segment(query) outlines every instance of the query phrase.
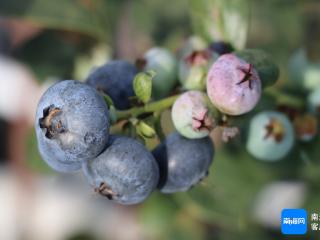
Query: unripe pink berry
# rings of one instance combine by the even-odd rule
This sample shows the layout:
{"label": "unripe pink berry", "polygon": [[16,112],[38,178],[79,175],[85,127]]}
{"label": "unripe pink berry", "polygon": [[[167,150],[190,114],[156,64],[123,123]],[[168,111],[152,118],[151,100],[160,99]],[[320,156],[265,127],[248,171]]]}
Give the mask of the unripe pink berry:
{"label": "unripe pink berry", "polygon": [[172,119],[175,127],[179,133],[187,138],[193,139],[198,138],[202,138],[207,136],[215,125],[213,117],[208,105],[209,103],[204,93],[199,91],[194,90],[183,93],[175,102],[172,108]]}
{"label": "unripe pink berry", "polygon": [[218,58],[216,62],[210,68],[207,79],[207,93],[212,103],[222,112],[231,115],[240,115],[248,112],[254,108],[260,99],[261,93],[261,81],[257,72],[254,68],[253,65],[247,62],[233,54],[225,54]]}

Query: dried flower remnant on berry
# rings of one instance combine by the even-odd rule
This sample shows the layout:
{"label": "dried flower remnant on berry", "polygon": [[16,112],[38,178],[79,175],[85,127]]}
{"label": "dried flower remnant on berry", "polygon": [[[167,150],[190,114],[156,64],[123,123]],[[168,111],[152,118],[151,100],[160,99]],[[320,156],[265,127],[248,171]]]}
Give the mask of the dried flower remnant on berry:
{"label": "dried flower remnant on berry", "polygon": [[248,82],[248,86],[251,90],[252,88],[252,74],[253,76],[252,71],[252,64],[248,64],[248,67],[246,68],[239,67],[238,69],[242,71],[244,74],[244,75],[241,81],[237,83],[237,85],[247,82]]}
{"label": "dried flower remnant on berry", "polygon": [[279,120],[272,118],[271,117],[269,124],[265,126],[266,132],[265,139],[272,137],[274,138],[276,142],[281,142],[285,134],[285,130],[283,125]]}
{"label": "dried flower remnant on berry", "polygon": [[106,197],[110,200],[111,200],[116,196],[118,196],[118,194],[114,193],[110,187],[104,182],[101,182],[101,183],[99,187],[94,189],[95,192],[100,194]]}

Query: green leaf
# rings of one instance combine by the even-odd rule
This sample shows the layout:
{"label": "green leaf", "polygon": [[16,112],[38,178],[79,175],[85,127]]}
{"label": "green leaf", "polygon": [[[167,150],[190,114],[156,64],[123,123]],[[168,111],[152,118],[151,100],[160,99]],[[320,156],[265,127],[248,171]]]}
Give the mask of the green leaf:
{"label": "green leaf", "polygon": [[250,63],[253,64],[254,68],[257,70],[261,80],[263,88],[273,85],[278,79],[279,75],[279,69],[278,67],[273,60],[271,55],[260,49],[244,49],[246,50],[241,50],[236,52],[235,51],[236,55]]}
{"label": "green leaf", "polygon": [[152,80],[155,75],[155,72],[153,71],[149,71],[141,73],[140,73],[136,75],[133,82],[133,86],[135,93],[139,100],[140,100],[144,103],[146,103],[150,100],[152,91]]}
{"label": "green leaf", "polygon": [[112,101],[111,97],[103,92],[99,92],[102,93],[104,99],[109,109],[111,106],[114,106],[113,99]]}
{"label": "green leaf", "polygon": [[229,42],[238,49],[243,49],[246,43],[249,24],[249,18],[250,0],[191,0],[191,15],[193,30],[199,35],[208,41],[217,41],[221,40]]}
{"label": "green leaf", "polygon": [[26,0],[22,1],[18,0],[0,0],[0,15],[10,17],[19,18],[33,22],[41,27],[54,29],[75,31],[82,33],[104,40],[107,38],[106,33],[107,28],[105,25],[105,18],[102,14],[106,15],[107,9],[104,1],[94,0],[87,2],[88,1],[70,0],[57,0],[53,1],[49,0]]}
{"label": "green leaf", "polygon": [[149,125],[143,121],[139,121],[137,125],[137,133],[142,136],[146,138],[151,138],[155,137],[156,133],[154,129]]}

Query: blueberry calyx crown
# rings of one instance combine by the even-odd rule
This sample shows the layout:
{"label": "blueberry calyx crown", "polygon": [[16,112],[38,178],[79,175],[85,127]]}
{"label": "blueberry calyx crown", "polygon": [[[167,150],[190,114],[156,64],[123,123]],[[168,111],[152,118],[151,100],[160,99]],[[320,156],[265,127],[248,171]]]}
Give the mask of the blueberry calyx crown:
{"label": "blueberry calyx crown", "polygon": [[238,69],[244,73],[244,76],[241,81],[236,84],[239,85],[243,83],[248,82],[249,89],[252,89],[252,64],[250,64],[249,63],[248,68],[240,68]]}
{"label": "blueberry calyx crown", "polygon": [[115,199],[113,198],[119,196],[118,194],[114,193],[112,189],[104,182],[101,182],[99,186],[100,187],[94,188],[94,190],[95,192],[101,194],[101,195],[106,197],[110,200],[111,200]]}
{"label": "blueberry calyx crown", "polygon": [[196,117],[195,114],[192,118],[192,124],[193,130],[199,131],[204,130],[206,130],[211,131],[214,127],[214,123],[212,119],[208,114],[208,109],[201,111],[200,112]]}
{"label": "blueberry calyx crown", "polygon": [[186,62],[191,65],[202,65],[207,64],[207,63],[211,56],[211,54],[209,50],[203,50],[199,51],[194,51],[188,56],[185,59]]}
{"label": "blueberry calyx crown", "polygon": [[269,122],[265,127],[266,131],[265,139],[272,137],[273,137],[275,141],[279,143],[280,142],[283,140],[285,134],[285,130],[283,125],[279,120],[272,118],[271,118]]}
{"label": "blueberry calyx crown", "polygon": [[54,105],[50,105],[50,106],[44,109],[43,112],[43,117],[39,119],[39,123],[40,127],[41,128],[46,130],[45,136],[50,139],[54,138],[57,134],[65,132],[65,129],[62,123],[61,119],[58,118],[62,111],[61,109],[54,107]]}

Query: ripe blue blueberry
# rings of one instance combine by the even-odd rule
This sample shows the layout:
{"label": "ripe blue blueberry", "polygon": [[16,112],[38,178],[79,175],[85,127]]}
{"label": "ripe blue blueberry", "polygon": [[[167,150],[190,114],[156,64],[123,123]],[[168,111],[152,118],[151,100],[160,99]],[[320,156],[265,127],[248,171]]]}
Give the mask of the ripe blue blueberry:
{"label": "ripe blue blueberry", "polygon": [[114,103],[116,108],[122,110],[130,108],[130,97],[135,96],[132,84],[134,78],[137,73],[136,67],[132,64],[128,62],[121,60],[115,60],[108,63],[98,68],[91,73],[86,80],[87,84],[88,84],[105,93],[110,96]]}
{"label": "ripe blue blueberry", "polygon": [[182,135],[188,138],[202,138],[208,136],[210,132],[214,126],[214,120],[209,108],[208,105],[209,104],[204,93],[199,91],[188,91],[183,94],[177,99],[173,105],[171,114],[174,125],[177,131]]}
{"label": "ripe blue blueberry", "polygon": [[146,52],[143,59],[141,59],[138,62],[145,71],[152,70],[156,72],[156,76],[153,78],[152,87],[152,96],[157,99],[164,97],[168,95],[175,85],[177,80],[177,65],[175,57],[166,49],[157,47],[155,47]]}
{"label": "ripe blue blueberry", "polygon": [[159,179],[159,170],[156,161],[150,152],[139,142],[134,139],[122,136],[117,136],[113,135],[110,138],[107,148],[98,156],[84,163],[83,168],[84,173],[91,185],[94,186],[96,192],[97,192],[111,200],[123,204],[136,204],[145,200],[156,187]]}
{"label": "ripe blue blueberry", "polygon": [[209,49],[214,52],[218,54],[219,55],[221,55],[233,52],[234,50],[233,46],[230,43],[221,41],[216,41],[218,42],[214,42],[209,45]]}
{"label": "ripe blue blueberry", "polygon": [[40,154],[50,167],[58,171],[65,172],[74,171],[80,169],[83,161],[96,157],[105,147],[108,141],[109,129],[109,118],[107,106],[102,98],[95,89],[85,84],[71,80],[66,80],[57,83],[52,86],[44,93],[39,102],[36,113],[35,127]]}
{"label": "ripe blue blueberry", "polygon": [[175,132],[167,136],[165,141],[156,147],[152,152],[159,165],[160,173],[160,180],[158,186],[163,193],[172,193],[180,191],[186,191],[203,179],[207,175],[214,156],[214,145],[209,137],[198,139],[188,139]]}
{"label": "ripe blue blueberry", "polygon": [[249,133],[247,142],[246,147],[248,152],[258,159],[268,161],[275,161],[280,159],[286,156],[292,148],[294,143],[294,130],[292,125],[288,118],[283,114],[278,112],[270,111],[265,111],[260,113],[253,117],[250,123]]}

